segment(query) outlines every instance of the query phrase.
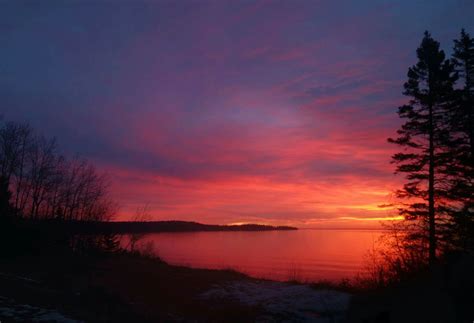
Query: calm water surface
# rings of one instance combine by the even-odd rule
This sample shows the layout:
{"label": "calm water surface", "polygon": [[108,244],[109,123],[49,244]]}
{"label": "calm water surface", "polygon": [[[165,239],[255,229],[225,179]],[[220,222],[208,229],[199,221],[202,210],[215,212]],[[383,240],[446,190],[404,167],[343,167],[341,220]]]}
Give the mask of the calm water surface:
{"label": "calm water surface", "polygon": [[296,231],[233,232],[201,232],[179,233],[160,233],[146,235],[141,244],[143,245],[152,241],[154,246],[154,253],[170,264],[187,266],[197,268],[222,269],[233,269],[247,274],[254,277],[281,280],[315,281],[323,279],[332,280],[338,280],[342,278],[350,278],[363,270],[366,255],[383,232],[376,230],[323,230],[301,229]]}

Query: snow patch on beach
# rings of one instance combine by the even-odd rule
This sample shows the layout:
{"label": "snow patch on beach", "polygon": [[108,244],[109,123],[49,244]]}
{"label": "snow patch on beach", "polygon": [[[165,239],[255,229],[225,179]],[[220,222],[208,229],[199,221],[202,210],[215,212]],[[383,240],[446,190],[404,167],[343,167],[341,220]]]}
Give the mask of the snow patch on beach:
{"label": "snow patch on beach", "polygon": [[40,282],[36,280],[32,279],[31,278],[22,276],[9,274],[1,272],[0,271],[0,276],[4,277],[8,279],[12,279],[24,281],[30,283],[32,283],[39,284]]}
{"label": "snow patch on beach", "polygon": [[204,299],[227,299],[236,300],[244,304],[251,306],[260,306],[266,314],[261,318],[263,321],[272,320],[291,322],[337,322],[342,321],[348,308],[351,296],[350,294],[331,290],[316,290],[307,285],[299,285],[276,282],[262,281],[239,281],[216,286],[199,296]]}
{"label": "snow patch on beach", "polygon": [[9,320],[31,322],[47,322],[70,323],[80,322],[67,317],[54,310],[46,309],[28,305],[26,304],[19,304],[12,300],[4,297],[0,297],[0,322],[4,321],[7,322]]}

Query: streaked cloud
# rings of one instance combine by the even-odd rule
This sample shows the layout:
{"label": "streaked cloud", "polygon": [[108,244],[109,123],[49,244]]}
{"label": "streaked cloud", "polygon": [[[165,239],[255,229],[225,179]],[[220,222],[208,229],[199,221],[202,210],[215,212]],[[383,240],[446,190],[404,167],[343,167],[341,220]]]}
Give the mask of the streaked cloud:
{"label": "streaked cloud", "polygon": [[42,5],[12,1],[0,3],[0,40],[2,47],[0,66],[0,87],[1,111],[7,119],[28,121],[48,135],[57,137],[67,154],[78,154],[91,159],[112,178],[113,195],[121,205],[119,219],[125,219],[140,205],[148,203],[155,219],[179,219],[215,223],[241,223],[245,222],[321,226],[359,225],[384,219],[398,219],[392,207],[379,207],[392,204],[392,193],[402,180],[393,174],[389,159],[395,148],[385,143],[399,125],[395,108],[404,101],[401,91],[407,69],[414,61],[416,48],[424,30],[428,28],[447,50],[461,28],[473,29],[473,3],[465,1],[393,2],[385,1],[295,1],[73,2],[42,1]]}

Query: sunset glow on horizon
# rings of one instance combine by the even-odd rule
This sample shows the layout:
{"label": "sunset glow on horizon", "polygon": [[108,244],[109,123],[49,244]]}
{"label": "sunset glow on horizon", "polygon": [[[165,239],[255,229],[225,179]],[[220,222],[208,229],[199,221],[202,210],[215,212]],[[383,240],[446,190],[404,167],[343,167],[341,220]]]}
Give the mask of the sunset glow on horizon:
{"label": "sunset glow on horizon", "polygon": [[392,194],[404,180],[395,174],[389,158],[397,149],[386,142],[387,138],[395,135],[400,122],[395,109],[407,100],[401,95],[407,68],[415,63],[415,52],[424,30],[429,29],[449,53],[461,27],[473,29],[474,24],[467,10],[442,1],[412,2],[336,1],[332,2],[302,1],[296,7],[292,1],[207,1],[118,2],[113,5],[106,1],[92,3],[68,2],[43,5],[11,3],[0,13],[3,60],[0,64],[0,93],[4,120],[27,121],[47,135],[57,137],[59,145],[70,157],[77,154],[90,160],[110,177],[112,197],[120,204],[116,220],[130,220],[137,208],[147,204],[152,220],[181,220],[215,224],[239,224],[248,223],[297,226],[302,228],[375,227],[383,220],[400,221]]}

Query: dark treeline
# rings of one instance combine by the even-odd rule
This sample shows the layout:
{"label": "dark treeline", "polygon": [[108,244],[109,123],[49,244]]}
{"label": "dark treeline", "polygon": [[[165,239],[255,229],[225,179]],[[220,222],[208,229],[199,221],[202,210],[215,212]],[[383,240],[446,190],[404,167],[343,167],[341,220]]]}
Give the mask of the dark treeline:
{"label": "dark treeline", "polygon": [[91,163],[78,158],[68,159],[59,153],[55,139],[48,139],[38,134],[27,124],[8,122],[0,125],[0,216],[8,215],[35,220],[42,219],[77,220],[99,221],[110,220],[116,208],[107,195],[107,180],[103,175],[99,174]]}
{"label": "dark treeline", "polygon": [[406,180],[404,186],[395,193],[400,202],[398,211],[406,220],[393,226],[392,243],[390,250],[390,262],[394,270],[408,272],[418,268],[437,263],[447,255],[455,253],[474,254],[474,39],[462,29],[460,37],[454,41],[452,58],[448,58],[436,40],[426,31],[417,53],[418,62],[408,70],[408,79],[404,85],[404,94],[409,98],[409,102],[399,108],[398,115],[405,120],[398,132],[398,137],[388,139],[402,149],[392,157],[396,166],[396,172],[405,174]]}
{"label": "dark treeline", "polygon": [[48,254],[61,255],[78,253],[85,254],[94,254],[119,250],[119,239],[116,235],[106,234],[92,236],[82,234],[63,223],[87,223],[93,221],[108,221],[112,219],[116,209],[115,205],[108,196],[108,183],[106,177],[98,173],[92,164],[79,158],[69,159],[59,153],[56,141],[38,134],[27,124],[8,122],[0,124],[0,256],[17,257],[29,255],[43,255]]}
{"label": "dark treeline", "polygon": [[128,221],[119,222],[114,221],[110,222],[100,221],[49,221],[39,220],[38,225],[47,226],[52,229],[73,233],[88,234],[121,234],[144,233],[171,232],[186,232],[209,231],[261,231],[284,230],[297,230],[297,228],[286,226],[276,226],[252,224],[232,225],[213,225],[184,221],[148,221],[144,222]]}

